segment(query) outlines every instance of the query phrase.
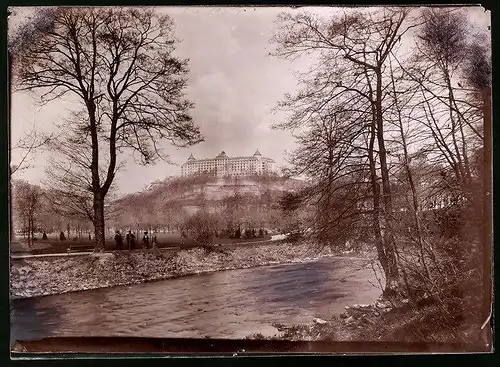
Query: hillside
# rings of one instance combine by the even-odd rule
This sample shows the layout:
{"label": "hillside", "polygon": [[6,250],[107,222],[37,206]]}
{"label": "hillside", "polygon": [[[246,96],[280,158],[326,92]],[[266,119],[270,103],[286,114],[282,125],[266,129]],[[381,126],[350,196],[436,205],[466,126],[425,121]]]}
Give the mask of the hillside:
{"label": "hillside", "polygon": [[173,201],[188,202],[199,197],[200,194],[204,194],[206,199],[210,201],[217,201],[233,195],[237,192],[243,195],[251,195],[256,196],[269,192],[275,195],[280,195],[284,192],[291,191],[296,191],[305,186],[304,181],[294,179],[279,177],[262,177],[256,176],[241,178],[226,179],[200,176],[200,177],[173,178],[151,184],[147,190],[132,194],[127,195],[117,200],[116,203],[125,204],[129,202],[143,201]]}
{"label": "hillside", "polygon": [[255,176],[231,178],[220,178],[205,176],[198,176],[194,177],[187,177],[171,178],[151,184],[147,190],[125,196],[114,202],[118,214],[116,218],[117,225],[125,225],[136,224],[141,226],[162,225],[166,222],[179,226],[185,218],[203,206],[211,211],[225,216],[252,217],[259,221],[264,217],[268,218],[274,211],[274,217],[279,216],[279,207],[278,203],[284,192],[297,191],[305,186],[305,182],[300,180],[274,176]]}

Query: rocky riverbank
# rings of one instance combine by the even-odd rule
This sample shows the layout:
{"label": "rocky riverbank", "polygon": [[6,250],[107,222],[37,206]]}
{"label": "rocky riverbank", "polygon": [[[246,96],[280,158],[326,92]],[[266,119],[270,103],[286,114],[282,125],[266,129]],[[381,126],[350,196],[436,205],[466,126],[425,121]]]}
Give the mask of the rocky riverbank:
{"label": "rocky riverbank", "polygon": [[381,316],[391,311],[397,306],[393,303],[385,301],[380,298],[372,304],[355,304],[351,306],[346,306],[344,312],[339,315],[333,316],[327,320],[317,318],[313,319],[311,323],[306,325],[296,325],[272,324],[277,329],[279,334],[269,337],[259,334],[248,335],[247,339],[283,340],[298,341],[369,341],[378,339],[371,339],[371,336],[363,335],[366,331],[368,327],[380,322]]}
{"label": "rocky riverbank", "polygon": [[[460,322],[451,324],[445,322],[442,308],[429,297],[424,297],[416,304],[411,302],[407,299],[388,300],[381,297],[371,304],[356,304],[346,307],[343,313],[331,317],[326,320],[314,319],[308,325],[295,325],[273,324],[280,334],[272,336],[265,336],[261,334],[249,335],[246,339],[272,340],[307,341],[364,342],[429,343],[429,352],[433,352],[432,348],[444,345],[450,346],[447,352],[482,351],[489,351],[491,347],[488,330],[484,330],[481,324],[458,315]],[[409,344],[408,351],[412,351]]]}
{"label": "rocky riverbank", "polygon": [[11,298],[25,298],[123,285],[129,285],[201,273],[278,264],[311,261],[325,257],[342,255],[342,252],[326,247],[320,248],[309,243],[292,243],[282,242],[278,243],[239,247],[223,247],[214,249],[194,248],[177,252],[165,252],[154,250],[127,251],[84,255],[72,257],[45,257],[18,259],[11,262]]}

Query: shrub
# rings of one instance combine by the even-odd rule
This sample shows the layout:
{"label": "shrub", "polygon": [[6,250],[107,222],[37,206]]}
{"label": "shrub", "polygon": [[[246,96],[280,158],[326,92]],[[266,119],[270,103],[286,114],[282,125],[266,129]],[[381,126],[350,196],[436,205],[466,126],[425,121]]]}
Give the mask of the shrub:
{"label": "shrub", "polygon": [[218,222],[217,217],[212,214],[205,211],[200,211],[191,216],[187,219],[185,223],[185,227],[192,233],[193,238],[199,245],[204,246],[212,246],[216,237],[216,233],[218,226]]}

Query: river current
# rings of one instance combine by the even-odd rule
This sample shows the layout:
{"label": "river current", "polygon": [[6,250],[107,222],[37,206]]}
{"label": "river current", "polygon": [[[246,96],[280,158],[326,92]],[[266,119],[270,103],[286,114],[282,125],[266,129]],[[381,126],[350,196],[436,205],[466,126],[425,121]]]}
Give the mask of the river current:
{"label": "river current", "polygon": [[205,274],[130,286],[124,286],[11,301],[11,340],[34,340],[46,337],[65,336],[118,336],[178,338],[242,338],[255,333],[274,336],[277,332],[272,323],[293,324],[310,324],[315,317],[326,319],[343,311],[346,306],[356,303],[371,303],[380,295],[381,291],[369,260],[350,258],[327,258],[315,262],[278,265]]}

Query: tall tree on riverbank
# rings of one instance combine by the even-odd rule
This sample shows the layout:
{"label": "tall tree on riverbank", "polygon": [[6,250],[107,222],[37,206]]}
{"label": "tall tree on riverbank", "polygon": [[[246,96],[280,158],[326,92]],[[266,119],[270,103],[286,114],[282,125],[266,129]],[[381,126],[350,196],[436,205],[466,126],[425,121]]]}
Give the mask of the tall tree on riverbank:
{"label": "tall tree on riverbank", "polygon": [[[491,57],[491,41],[485,29],[477,32],[468,24],[466,15],[458,11],[451,11],[444,9],[431,9],[423,13],[427,23],[420,35],[420,44],[434,77],[431,81],[436,85],[436,74],[442,88],[443,93],[432,93],[428,83],[421,88],[427,93],[427,100],[446,106],[449,117],[448,121],[450,128],[441,132],[452,138],[447,140],[441,139],[446,152],[449,175],[446,181],[460,195],[467,206],[462,214],[467,243],[462,245],[465,250],[465,264],[469,267],[482,270],[482,284],[474,277],[471,288],[479,285],[482,295],[481,323],[491,316],[491,301],[492,217],[492,138],[491,83],[492,70]],[[466,273],[469,269],[462,265],[459,272]]]}
{"label": "tall tree on riverbank", "polygon": [[274,36],[273,41],[277,46],[274,55],[289,59],[293,59],[305,55],[314,55],[318,61],[317,65],[302,76],[300,82],[304,88],[294,96],[289,96],[278,106],[291,113],[289,120],[279,127],[287,129],[302,128],[314,115],[321,115],[333,105],[351,104],[358,100],[357,106],[369,106],[367,112],[362,114],[359,107],[353,112],[360,115],[358,120],[353,122],[365,128],[368,135],[367,157],[370,169],[370,179],[372,190],[372,226],[379,259],[386,276],[386,291],[391,292],[399,287],[399,276],[393,227],[393,199],[389,177],[389,167],[386,143],[386,125],[384,115],[387,108],[384,102],[386,95],[388,58],[395,49],[406,32],[414,26],[405,24],[410,10],[401,8],[397,9],[385,8],[373,12],[367,11],[363,12],[349,11],[329,19],[323,19],[307,13],[292,14],[284,13],[279,16],[280,31]]}
{"label": "tall tree on riverbank", "polygon": [[[167,16],[156,16],[152,9],[92,8],[81,7],[77,8],[58,8],[50,13],[51,17],[43,20],[43,26],[36,27],[28,42],[23,41],[21,46],[15,47],[13,72],[18,90],[42,90],[41,101],[52,101],[69,94],[80,103],[83,109],[82,130],[74,133],[87,132],[90,143],[89,182],[87,189],[92,194],[92,207],[97,249],[104,250],[104,211],[105,199],[116,175],[118,165],[117,158],[122,151],[129,149],[138,155],[142,164],[149,164],[164,156],[157,144],[158,139],[165,139],[177,146],[192,145],[202,140],[199,130],[193,123],[188,113],[192,105],[183,95],[186,86],[187,60],[180,60],[173,56],[176,40],[173,33],[173,20]],[[100,171],[101,158],[105,154],[109,160],[104,170]]]}

